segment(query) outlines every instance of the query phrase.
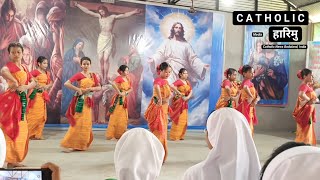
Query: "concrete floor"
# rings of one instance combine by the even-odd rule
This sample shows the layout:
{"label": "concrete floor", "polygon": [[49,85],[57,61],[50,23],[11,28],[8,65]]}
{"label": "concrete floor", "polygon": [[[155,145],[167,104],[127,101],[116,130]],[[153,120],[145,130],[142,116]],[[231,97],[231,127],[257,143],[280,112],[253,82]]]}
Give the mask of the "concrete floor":
{"label": "concrete floor", "polygon": [[[23,164],[27,165],[29,167],[38,167],[45,162],[52,162],[60,166],[62,171],[62,180],[103,180],[109,177],[115,177],[114,165],[113,162],[113,152],[115,147],[116,141],[106,141],[104,137],[105,131],[100,129],[94,131],[94,140],[89,150],[84,152],[62,153],[60,146],[60,141],[63,137],[67,129],[60,129],[46,128],[44,131],[44,136],[47,140],[39,141],[31,141],[29,147],[29,152]],[[158,180],[176,180],[180,179],[186,169],[204,159],[209,151],[205,144],[203,131],[189,130],[184,141],[175,142],[169,141],[168,143],[169,153],[167,161],[163,167],[162,166],[161,174]],[[290,132],[275,132],[271,133],[267,132],[256,132],[254,138],[262,165],[270,154],[273,149],[288,141],[293,140],[294,134]]]}

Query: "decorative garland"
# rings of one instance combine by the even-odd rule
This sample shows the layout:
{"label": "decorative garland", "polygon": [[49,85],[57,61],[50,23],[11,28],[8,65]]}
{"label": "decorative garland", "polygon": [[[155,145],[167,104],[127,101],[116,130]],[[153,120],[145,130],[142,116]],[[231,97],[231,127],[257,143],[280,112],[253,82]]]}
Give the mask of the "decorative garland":
{"label": "decorative garland", "polygon": [[20,100],[22,105],[21,120],[24,121],[24,119],[27,107],[27,101],[26,92],[17,92],[20,97]]}
{"label": "decorative garland", "polygon": [[158,102],[158,99],[155,95],[153,98],[155,104],[159,103]]}
{"label": "decorative garland", "polygon": [[[119,105],[123,105],[124,104],[123,99],[123,97],[118,94],[115,99],[113,105],[109,108],[109,112],[110,114],[113,113],[118,102],[119,100]],[[120,94],[122,91],[123,90],[120,90]],[[126,94],[127,96],[127,93]]]}
{"label": "decorative garland", "polygon": [[113,113],[115,109],[116,105],[117,104],[119,95],[117,95],[112,106],[109,108],[109,113]]}
{"label": "decorative garland", "polygon": [[30,95],[29,97],[32,101],[35,97],[36,93],[41,93],[44,91],[40,89],[34,89]]}
{"label": "decorative garland", "polygon": [[230,100],[228,100],[228,105],[226,106],[232,108],[233,106],[232,105],[232,101]]}
{"label": "decorative garland", "polygon": [[79,113],[82,113],[83,109],[84,101],[84,97],[85,96],[81,95],[77,98],[77,102],[75,111]]}

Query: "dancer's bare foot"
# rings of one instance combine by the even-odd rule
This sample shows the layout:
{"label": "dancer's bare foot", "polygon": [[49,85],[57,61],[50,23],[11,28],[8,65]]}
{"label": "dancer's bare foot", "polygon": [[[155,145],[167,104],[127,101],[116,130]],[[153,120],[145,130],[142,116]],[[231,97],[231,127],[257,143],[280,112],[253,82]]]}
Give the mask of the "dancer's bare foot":
{"label": "dancer's bare foot", "polygon": [[73,149],[69,148],[65,148],[61,151],[65,153],[70,153],[74,151]]}
{"label": "dancer's bare foot", "polygon": [[31,137],[33,138],[30,138],[30,140],[45,140],[45,138],[41,137],[39,138],[35,137]]}
{"label": "dancer's bare foot", "polygon": [[106,139],[109,140],[114,141],[118,140],[114,137],[107,137]]}
{"label": "dancer's bare foot", "polygon": [[25,167],[25,165],[18,163],[7,163],[7,168],[14,168],[21,167]]}

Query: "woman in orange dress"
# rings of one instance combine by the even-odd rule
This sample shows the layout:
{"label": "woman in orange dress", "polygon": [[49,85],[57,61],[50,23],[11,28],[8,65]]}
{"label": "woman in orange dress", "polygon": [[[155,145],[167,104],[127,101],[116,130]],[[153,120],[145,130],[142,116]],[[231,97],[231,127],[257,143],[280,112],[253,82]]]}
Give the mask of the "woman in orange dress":
{"label": "woman in orange dress", "polygon": [[236,70],[232,68],[227,68],[229,69],[225,70],[224,75],[226,78],[223,82],[221,88],[221,95],[216,105],[216,110],[223,107],[227,107],[236,108],[237,106],[237,101],[239,93],[240,93],[238,85],[236,81],[237,73],[237,71]]}
{"label": "woman in orange dress", "polygon": [[258,120],[256,116],[256,107],[255,107],[260,98],[258,95],[253,83],[250,81],[253,79],[254,75],[254,70],[251,66],[247,65],[241,66],[238,72],[242,75],[244,79],[241,85],[240,89],[241,89],[239,101],[239,104],[236,109],[244,115],[248,121],[251,131],[252,137],[254,132],[254,127],[258,122]]}
{"label": "woman in orange dress", "polygon": [[128,77],[129,72],[129,68],[125,65],[121,65],[118,70],[119,75],[112,83],[112,85],[116,91],[116,93],[113,97],[111,103],[108,114],[110,115],[108,126],[107,130],[105,135],[107,140],[118,139],[126,132],[128,124],[128,113],[127,104],[128,106],[127,98],[128,94],[133,91],[132,90],[131,83]]}
{"label": "woman in orange dress", "polygon": [[29,95],[29,102],[28,107],[27,118],[29,133],[29,137],[30,139],[39,140],[43,140],[43,129],[47,119],[47,111],[46,104],[49,100],[48,90],[52,87],[52,81],[51,81],[49,72],[46,70],[48,66],[48,61],[46,57],[40,56],[37,60],[37,69],[31,71],[31,75],[35,78],[38,83],[38,84]]}
{"label": "woman in orange dress", "polygon": [[6,141],[6,162],[8,168],[23,166],[21,163],[25,158],[28,152],[28,146],[29,142],[28,138],[28,125],[26,120],[27,100],[27,90],[35,87],[36,83],[31,76],[25,66],[21,64],[23,49],[22,45],[18,43],[11,43],[8,48],[10,61],[1,69],[1,74],[7,82],[9,86],[5,93],[0,95],[0,127],[4,133]]}
{"label": "woman in orange dress", "polygon": [[174,82],[173,84],[173,88],[177,90],[180,94],[176,94],[174,98],[172,100],[172,104],[171,106],[172,112],[170,116],[172,120],[172,124],[170,134],[170,140],[184,140],[185,133],[186,133],[188,118],[188,100],[191,98],[192,94],[192,88],[190,82],[186,79],[188,79],[188,73],[186,69],[185,68],[181,68],[178,75],[180,79]]}
{"label": "woman in orange dress", "polygon": [[[88,149],[93,139],[92,128],[92,112],[93,102],[92,98],[93,92],[101,90],[101,86],[97,78],[96,74],[89,71],[91,64],[91,59],[87,57],[83,57],[80,61],[82,71],[76,74],[63,84],[68,88],[72,90],[77,91],[72,99],[69,107],[66,114],[70,124],[69,128],[65,136],[61,142],[61,147],[66,148],[63,152],[70,152],[75,150],[82,151]],[[72,83],[78,81],[79,87],[72,85]]]}
{"label": "woman in orange dress", "polygon": [[316,146],[316,138],[314,128],[314,124],[316,120],[316,115],[315,110],[314,103],[318,101],[318,99],[312,87],[313,81],[312,71],[308,69],[303,69],[298,72],[297,75],[300,80],[302,80],[302,82],[299,87],[299,92],[297,102],[293,113],[293,117],[294,117],[297,123],[296,139],[294,140],[297,142],[302,142]]}
{"label": "woman in orange dress", "polygon": [[144,115],[146,120],[147,120],[150,131],[159,139],[163,146],[165,151],[165,155],[164,160],[165,161],[168,153],[167,144],[167,127],[168,123],[169,105],[169,99],[171,95],[171,88],[167,80],[170,75],[172,71],[171,67],[168,63],[164,62],[157,67],[157,72],[159,77],[154,80],[153,91],[153,95]]}

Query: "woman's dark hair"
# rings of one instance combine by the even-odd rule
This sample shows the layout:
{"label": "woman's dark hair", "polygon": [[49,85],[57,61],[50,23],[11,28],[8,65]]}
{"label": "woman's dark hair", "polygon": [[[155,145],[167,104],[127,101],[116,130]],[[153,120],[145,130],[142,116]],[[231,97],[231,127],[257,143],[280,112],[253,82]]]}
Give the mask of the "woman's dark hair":
{"label": "woman's dark hair", "polygon": [[240,67],[238,71],[239,73],[243,75],[243,73],[245,73],[253,69],[252,68],[250,65],[245,65],[241,67]]}
{"label": "woman's dark hair", "polygon": [[157,68],[157,70],[162,71],[166,70],[168,67],[172,67],[166,62],[162,62]]}
{"label": "woman's dark hair", "polygon": [[303,80],[305,76],[307,76],[313,72],[309,69],[305,68],[303,69],[299,71],[298,70],[297,77],[302,80],[302,78]]}
{"label": "woman's dark hair", "polygon": [[178,75],[180,79],[181,77],[181,75],[186,71],[188,71],[184,68],[182,68],[180,69]]}
{"label": "woman's dark hair", "polygon": [[15,43],[10,43],[7,50],[8,50],[9,54],[11,49],[12,48],[16,48],[17,47],[21,48],[21,49],[23,53],[24,49],[23,46],[19,43],[17,43],[13,42]]}
{"label": "woman's dark hair", "polygon": [[123,65],[119,66],[118,72],[121,73],[119,72],[123,72],[129,67],[127,65]]}
{"label": "woman's dark hair", "polygon": [[47,58],[43,56],[39,56],[37,59],[37,64],[40,63],[40,64],[46,60],[47,60]]}
{"label": "woman's dark hair", "polygon": [[279,147],[273,151],[268,160],[266,161],[261,169],[260,174],[260,178],[258,179],[262,180],[264,173],[267,167],[274,158],[281,153],[289,149],[300,146],[309,146],[311,145],[300,142],[288,142],[284,144]]}
{"label": "woman's dark hair", "polygon": [[228,68],[225,72],[224,74],[227,79],[230,74],[230,76],[235,72],[237,72],[236,69],[232,68]]}
{"label": "woman's dark hair", "polygon": [[82,57],[80,61],[81,66],[83,62],[84,61],[86,60],[90,62],[91,65],[91,59],[88,57]]}

